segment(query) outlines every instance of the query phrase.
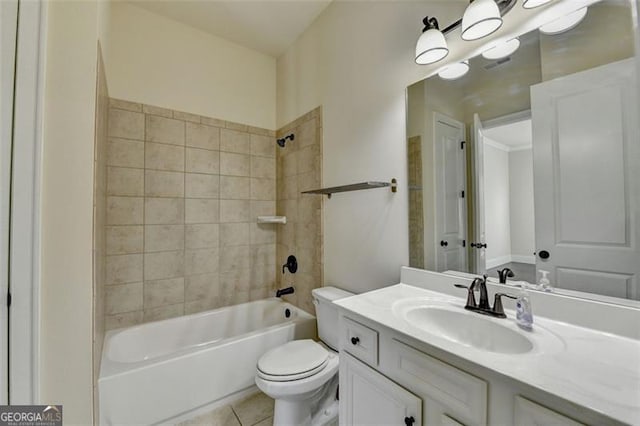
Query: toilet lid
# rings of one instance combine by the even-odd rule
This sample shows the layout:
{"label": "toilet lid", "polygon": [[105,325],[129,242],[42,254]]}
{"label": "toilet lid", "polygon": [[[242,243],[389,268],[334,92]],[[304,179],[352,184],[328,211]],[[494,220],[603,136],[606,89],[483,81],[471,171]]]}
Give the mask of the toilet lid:
{"label": "toilet lid", "polygon": [[292,376],[307,372],[312,373],[327,362],[329,355],[328,351],[320,345],[312,340],[297,340],[289,342],[266,353],[259,359],[257,367],[261,372],[271,376]]}

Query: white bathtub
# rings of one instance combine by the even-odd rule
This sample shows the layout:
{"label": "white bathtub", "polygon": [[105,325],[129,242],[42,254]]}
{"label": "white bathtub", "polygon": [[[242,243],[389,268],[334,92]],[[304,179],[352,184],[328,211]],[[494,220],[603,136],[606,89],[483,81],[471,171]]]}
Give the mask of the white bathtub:
{"label": "white bathtub", "polygon": [[[214,406],[215,402],[254,386],[255,367],[260,356],[268,350],[294,339],[314,338],[316,334],[315,317],[276,298],[272,298],[112,331],[108,332],[105,337],[98,388],[99,396],[100,424],[152,424],[187,415],[191,411],[196,412],[203,407]],[[287,309],[291,316],[286,317]]]}

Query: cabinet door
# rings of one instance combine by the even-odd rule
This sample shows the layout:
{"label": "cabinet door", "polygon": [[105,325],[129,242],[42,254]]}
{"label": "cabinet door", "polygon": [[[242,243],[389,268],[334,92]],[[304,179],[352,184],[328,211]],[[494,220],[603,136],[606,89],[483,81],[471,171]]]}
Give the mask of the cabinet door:
{"label": "cabinet door", "polygon": [[545,425],[564,426],[585,426],[580,423],[547,408],[519,396],[515,397],[514,418],[514,423],[519,426],[541,426]]}
{"label": "cabinet door", "polygon": [[344,352],[340,352],[340,412],[339,419],[341,425],[379,425],[420,426],[422,422],[421,416],[422,410],[422,403],[420,399],[381,374]]}

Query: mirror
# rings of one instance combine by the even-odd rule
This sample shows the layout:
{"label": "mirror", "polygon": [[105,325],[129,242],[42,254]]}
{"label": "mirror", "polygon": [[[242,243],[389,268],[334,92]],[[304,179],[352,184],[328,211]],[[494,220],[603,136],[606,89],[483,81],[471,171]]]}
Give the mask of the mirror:
{"label": "mirror", "polygon": [[568,31],[548,36],[537,30],[519,36],[520,48],[508,57],[491,61],[481,56],[470,59],[468,74],[453,81],[434,75],[407,88],[407,134],[410,266],[442,272],[486,274],[498,280],[498,272],[507,268],[513,272],[512,281],[526,281],[537,287],[544,273],[556,292],[574,295],[640,300],[640,139],[634,39],[633,5],[629,1],[604,0],[591,5],[584,20]]}

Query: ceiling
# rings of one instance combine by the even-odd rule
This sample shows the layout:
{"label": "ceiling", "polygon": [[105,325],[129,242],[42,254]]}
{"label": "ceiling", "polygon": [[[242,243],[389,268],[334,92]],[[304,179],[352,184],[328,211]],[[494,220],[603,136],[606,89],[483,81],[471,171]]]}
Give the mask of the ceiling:
{"label": "ceiling", "polygon": [[497,127],[486,129],[484,131],[485,136],[494,141],[511,149],[515,149],[529,147],[532,145],[532,124],[530,119],[521,121]]}
{"label": "ceiling", "polygon": [[329,4],[332,0],[170,0],[130,0],[129,2],[149,11],[182,23],[274,57],[280,56],[306,29]]}

